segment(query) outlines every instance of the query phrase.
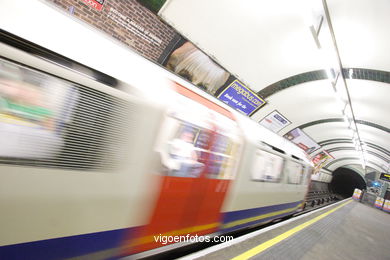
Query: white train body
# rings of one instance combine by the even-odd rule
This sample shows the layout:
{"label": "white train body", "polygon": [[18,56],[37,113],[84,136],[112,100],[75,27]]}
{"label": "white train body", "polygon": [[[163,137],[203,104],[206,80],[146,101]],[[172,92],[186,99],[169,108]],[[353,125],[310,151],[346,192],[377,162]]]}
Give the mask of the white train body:
{"label": "white train body", "polygon": [[[0,116],[0,259],[60,259],[78,257],[89,259],[104,259],[136,253],[162,246],[150,238],[154,235],[221,234],[248,227],[293,214],[298,210],[304,200],[312,167],[305,155],[298,147],[269,131],[178,77],[139,56],[123,46],[40,1],[19,1],[3,0],[0,4],[0,98],[5,101]],[[182,170],[184,164],[176,160],[167,150],[184,131],[191,131],[195,157],[190,159],[191,170]],[[15,89],[26,94],[12,94]]]}

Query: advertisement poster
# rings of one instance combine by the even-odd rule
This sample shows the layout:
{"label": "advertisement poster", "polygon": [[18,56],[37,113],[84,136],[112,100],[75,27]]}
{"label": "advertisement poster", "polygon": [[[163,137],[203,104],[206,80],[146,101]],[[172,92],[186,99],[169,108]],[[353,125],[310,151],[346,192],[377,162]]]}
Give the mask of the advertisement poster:
{"label": "advertisement poster", "polygon": [[51,158],[55,156],[64,144],[62,127],[72,120],[73,109],[78,98],[78,92],[76,88],[67,82],[59,80],[36,71],[5,60],[0,59],[0,158],[13,158],[34,159]]}
{"label": "advertisement poster", "polygon": [[240,82],[238,80],[234,80],[231,84],[218,95],[218,99],[219,99],[230,106],[246,115],[250,116],[266,102],[259,97],[252,91]]}
{"label": "advertisement poster", "polygon": [[235,109],[246,115],[251,115],[260,107],[266,103],[258,95],[239,81],[227,71],[190,42],[182,38],[176,45],[173,50],[162,63],[167,69],[184,78],[203,90],[216,97]]}
{"label": "advertisement poster", "polygon": [[[137,52],[142,56],[155,62],[159,62],[161,57],[167,49],[171,50],[171,42],[178,37],[178,33],[171,27],[162,21],[155,13],[151,12],[148,8],[153,6],[159,8],[163,5],[165,1],[158,0],[146,1],[139,2],[134,0],[130,1],[114,0],[68,0],[64,1],[52,0],[45,1],[63,10],[69,15],[84,22],[101,31],[110,37],[119,41]],[[144,2],[149,6],[144,7]]]}
{"label": "advertisement poster", "polygon": [[167,69],[181,76],[200,88],[213,95],[215,94],[217,90],[225,84],[231,74],[222,68],[190,42],[186,40],[183,44],[179,43],[176,48],[169,56],[164,65]]}
{"label": "advertisement poster", "polygon": [[297,145],[307,153],[311,153],[316,150],[320,148],[320,146],[315,142],[299,128],[295,128],[283,136],[287,139],[291,141]]}
{"label": "advertisement poster", "polygon": [[259,124],[276,133],[278,132],[288,125],[292,123],[281,114],[276,110],[275,110],[261,120],[259,123]]}
{"label": "advertisement poster", "polygon": [[83,2],[87,4],[97,10],[100,11],[102,10],[104,2],[104,0],[83,0]]}
{"label": "advertisement poster", "polygon": [[317,154],[312,158],[312,162],[314,163],[316,170],[318,170],[322,168],[328,162],[334,159],[334,157],[327,152],[325,150]]}

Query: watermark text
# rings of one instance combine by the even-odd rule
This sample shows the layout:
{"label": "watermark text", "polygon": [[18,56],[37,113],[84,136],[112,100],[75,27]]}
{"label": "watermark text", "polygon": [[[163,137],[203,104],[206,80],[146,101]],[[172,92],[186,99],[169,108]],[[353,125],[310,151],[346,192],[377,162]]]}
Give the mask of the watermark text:
{"label": "watermark text", "polygon": [[215,243],[221,243],[229,241],[233,239],[233,236],[209,236],[189,235],[191,234],[174,236],[164,235],[160,234],[160,235],[154,237],[155,242],[160,243],[164,245],[172,243],[178,243],[183,242],[196,243],[201,242],[199,243],[205,242],[210,243],[208,242]]}

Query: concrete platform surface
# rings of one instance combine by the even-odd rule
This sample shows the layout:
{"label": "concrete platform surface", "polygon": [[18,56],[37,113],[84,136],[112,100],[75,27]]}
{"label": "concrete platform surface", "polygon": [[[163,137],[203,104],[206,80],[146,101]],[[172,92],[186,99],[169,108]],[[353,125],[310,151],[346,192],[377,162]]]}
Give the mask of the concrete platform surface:
{"label": "concrete platform surface", "polygon": [[305,215],[276,225],[276,228],[270,227],[263,231],[257,231],[232,241],[209,248],[180,259],[243,259],[308,260],[346,260],[350,259],[363,260],[390,260],[390,214],[349,199],[338,204],[327,207],[309,215]]}

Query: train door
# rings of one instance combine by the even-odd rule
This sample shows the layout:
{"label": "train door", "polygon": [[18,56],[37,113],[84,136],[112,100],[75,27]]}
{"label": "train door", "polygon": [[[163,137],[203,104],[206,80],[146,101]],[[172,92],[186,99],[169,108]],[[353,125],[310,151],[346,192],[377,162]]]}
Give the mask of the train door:
{"label": "train door", "polygon": [[239,142],[238,129],[234,121],[229,118],[214,111],[210,111],[214,124],[215,124],[212,133],[211,131],[207,149],[206,147],[202,153],[206,167],[206,168],[202,176],[204,185],[202,188],[202,197],[198,204],[197,218],[195,222],[195,226],[207,226],[212,229],[204,229],[197,233],[198,235],[212,233],[212,231],[216,231],[214,225],[218,226],[221,219],[221,208],[230,184],[234,177],[238,149],[239,147]]}
{"label": "train door", "polygon": [[141,228],[137,239],[133,241],[127,253],[136,253],[177,241],[161,241],[159,237],[173,236],[202,235],[212,233],[217,231],[221,221],[221,208],[230,183],[234,176],[236,162],[235,155],[239,145],[239,130],[230,112],[218,106],[199,95],[178,85],[176,89],[180,94],[169,112],[159,137],[156,149],[160,153],[162,168],[160,174],[160,189],[148,224]]}

